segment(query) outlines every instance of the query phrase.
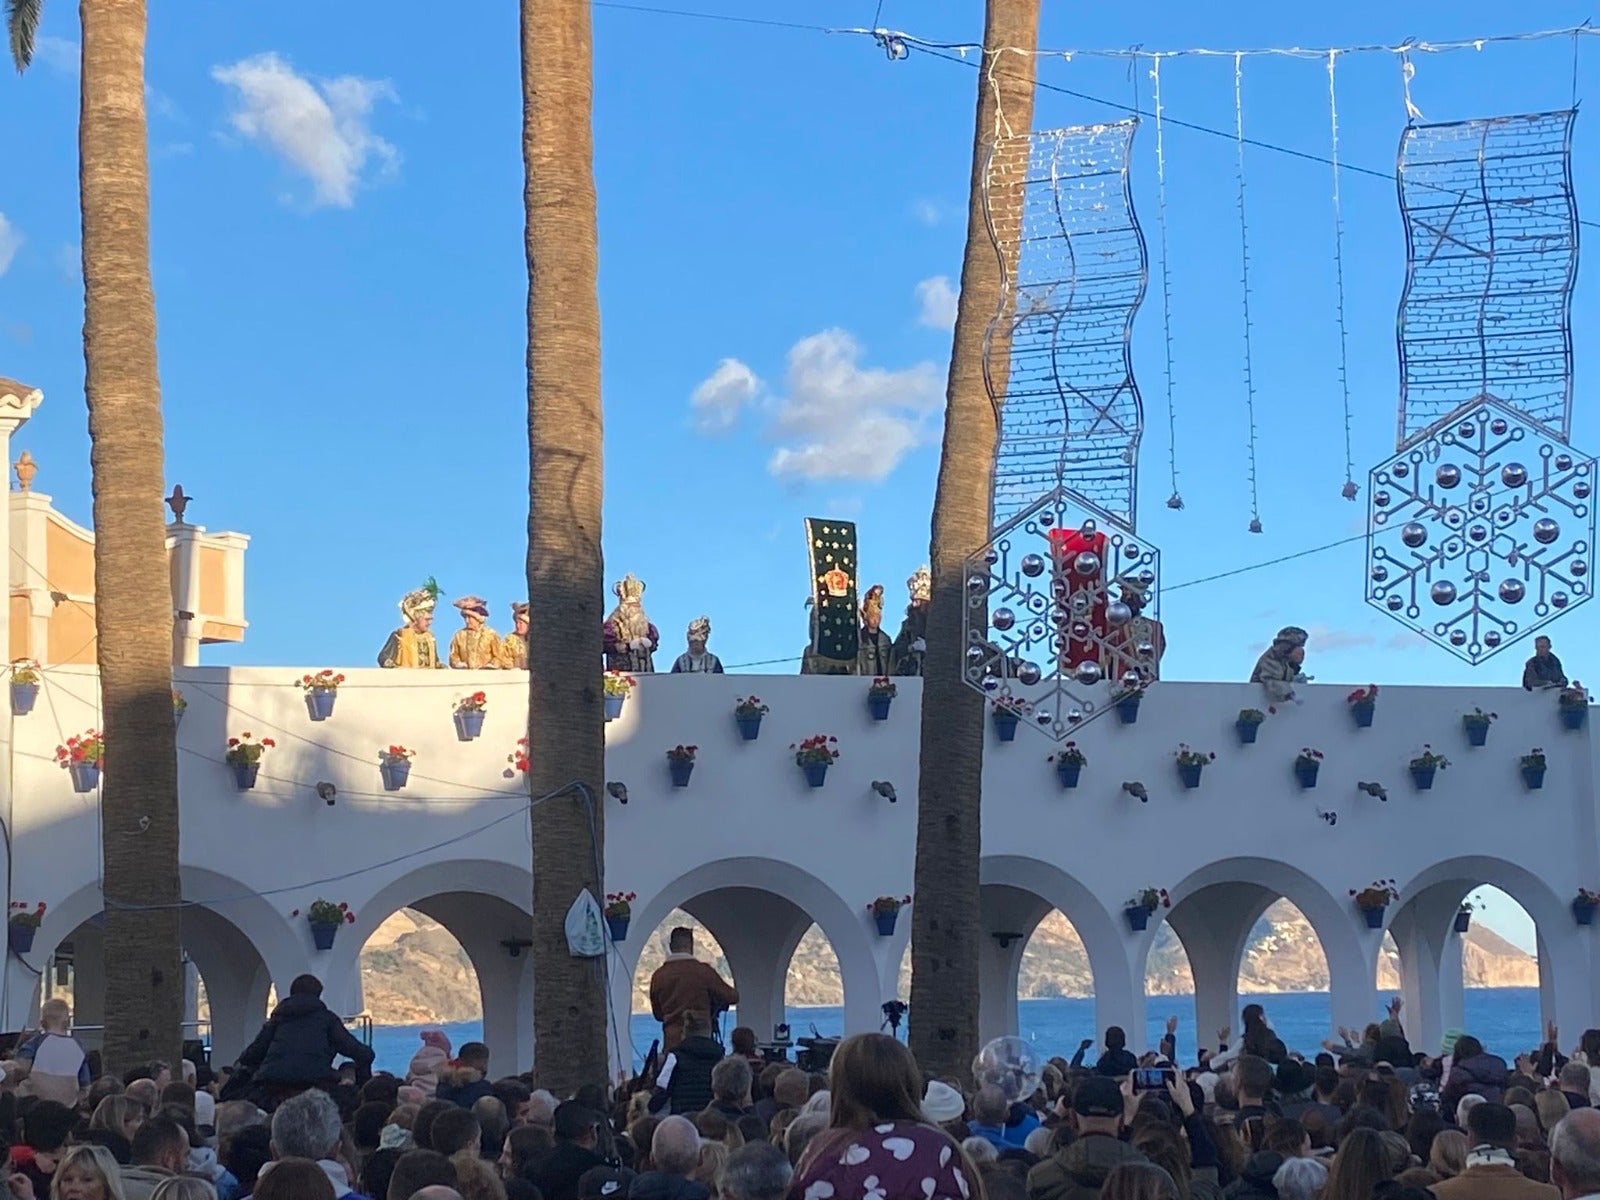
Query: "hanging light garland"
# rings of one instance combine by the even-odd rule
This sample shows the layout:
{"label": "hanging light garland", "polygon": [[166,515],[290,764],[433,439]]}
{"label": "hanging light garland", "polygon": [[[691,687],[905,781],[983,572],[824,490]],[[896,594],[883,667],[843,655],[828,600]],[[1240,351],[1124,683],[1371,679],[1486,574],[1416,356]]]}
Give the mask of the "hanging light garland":
{"label": "hanging light garland", "polygon": [[1353,478],[1352,415],[1348,371],[1346,305],[1343,254],[1343,227],[1341,202],[1339,152],[1339,129],[1337,113],[1335,76],[1337,51],[1329,51],[1327,62],[1331,130],[1332,200],[1334,223],[1334,259],[1336,282],[1336,309],[1339,340],[1339,379],[1341,387],[1346,477],[1341,492],[1345,499],[1355,501],[1360,491]]}
{"label": "hanging light garland", "polygon": [[1242,53],[1236,53],[1234,82],[1236,151],[1240,229],[1244,350],[1244,377],[1246,392],[1248,427],[1248,479],[1250,491],[1251,518],[1247,531],[1256,534],[1262,533],[1259,506],[1257,468],[1257,432],[1255,416],[1255,393],[1251,329],[1249,260],[1245,170],[1245,148],[1242,113]]}
{"label": "hanging light garland", "polygon": [[1171,317],[1171,289],[1164,148],[1163,107],[1161,94],[1160,61],[1158,57],[1153,62],[1151,72],[1155,124],[1158,191],[1158,223],[1161,261],[1162,316],[1165,358],[1165,387],[1169,440],[1169,469],[1171,493],[1165,505],[1170,509],[1181,510],[1185,506],[1178,485],[1174,389],[1173,348]]}

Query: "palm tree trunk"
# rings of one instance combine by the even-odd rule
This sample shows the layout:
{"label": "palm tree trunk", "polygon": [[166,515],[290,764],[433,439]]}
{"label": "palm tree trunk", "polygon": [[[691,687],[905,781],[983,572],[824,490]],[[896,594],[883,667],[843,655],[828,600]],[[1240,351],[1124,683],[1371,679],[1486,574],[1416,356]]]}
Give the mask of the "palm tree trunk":
{"label": "palm tree trunk", "polygon": [[533,808],[533,942],[535,1058],[539,1083],[564,1097],[584,1083],[606,1084],[608,1077],[606,960],[572,958],[565,939],[565,916],[582,890],[603,896],[603,709],[600,688],[603,574],[601,541],[602,459],[596,200],[592,166],[592,35],[588,0],[521,0],[521,14],[528,318],[529,539],[527,565],[530,604],[528,782],[535,798],[577,781],[587,786],[593,805],[573,791]]}
{"label": "palm tree trunk", "polygon": [[[985,215],[983,179],[990,149],[998,131],[1025,132],[1031,128],[1035,69],[1032,55],[1002,52],[999,47],[1035,47],[1040,0],[988,0],[982,69],[979,76],[967,232],[948,384],[943,446],[932,518],[930,557],[932,584],[923,685],[909,1039],[917,1060],[928,1077],[967,1077],[978,1046],[980,917],[979,886],[981,783],[985,727],[984,698],[962,680],[963,563],[988,540],[998,424],[984,379],[984,335],[1001,302],[1002,271]],[[996,339],[990,350],[990,376],[1002,387],[1007,377],[1008,341]],[[1020,222],[1020,211],[993,214],[998,227]]]}
{"label": "palm tree trunk", "polygon": [[94,500],[97,653],[108,758],[101,799],[105,925],[105,1066],[113,1073],[157,1058],[176,1063],[181,1051],[184,987],[178,907],[181,900],[176,749],[171,687],[173,608],[165,540],[163,438],[148,230],[149,192],[143,67],[146,12],[145,0],[81,0],[82,42],[79,143],[85,313],[84,344]]}

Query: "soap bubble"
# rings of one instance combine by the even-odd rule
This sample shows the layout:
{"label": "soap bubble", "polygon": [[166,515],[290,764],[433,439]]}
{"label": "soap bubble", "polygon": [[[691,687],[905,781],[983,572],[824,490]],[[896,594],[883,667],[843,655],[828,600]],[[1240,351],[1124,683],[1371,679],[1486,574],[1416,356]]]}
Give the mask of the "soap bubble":
{"label": "soap bubble", "polygon": [[1016,1036],[1001,1036],[985,1045],[973,1061],[972,1070],[976,1086],[993,1085],[999,1088],[1010,1103],[1027,1100],[1039,1087],[1042,1067],[1040,1059],[1031,1044]]}

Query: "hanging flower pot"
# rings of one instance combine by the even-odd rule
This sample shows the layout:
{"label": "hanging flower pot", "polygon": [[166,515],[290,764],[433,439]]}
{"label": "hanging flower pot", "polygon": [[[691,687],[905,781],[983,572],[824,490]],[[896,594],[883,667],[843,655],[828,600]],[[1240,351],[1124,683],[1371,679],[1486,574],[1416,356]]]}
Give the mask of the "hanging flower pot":
{"label": "hanging flower pot", "polygon": [[414,752],[402,746],[392,745],[380,754],[380,773],[384,790],[392,792],[402,790],[407,786]]}
{"label": "hanging flower pot", "polygon": [[19,683],[14,680],[10,685],[12,712],[19,717],[29,714],[34,708],[40,689],[39,683]]}
{"label": "hanging flower pot", "polygon": [[337,933],[340,927],[338,923],[326,922],[311,922],[310,927],[316,951],[323,952],[330,951],[334,945]]}
{"label": "hanging flower pot", "polygon": [[13,922],[8,925],[8,941],[9,949],[14,953],[19,955],[28,953],[32,950],[38,926]]}
{"label": "hanging flower pot", "polygon": [[898,914],[901,909],[911,903],[911,897],[879,896],[867,907],[874,919],[878,936],[884,938],[892,937],[896,930]]}
{"label": "hanging flower pot", "polygon": [[1497,719],[1497,713],[1486,713],[1478,707],[1471,712],[1463,715],[1462,719],[1469,746],[1480,747],[1485,746],[1491,722]]}
{"label": "hanging flower pot", "polygon": [[1422,753],[1410,761],[1409,766],[1414,785],[1418,791],[1427,791],[1432,789],[1437,770],[1448,769],[1450,764],[1447,758],[1432,751],[1430,746],[1424,745]]}
{"label": "hanging flower pot", "polygon": [[1356,906],[1362,913],[1368,928],[1374,930],[1382,928],[1387,906],[1399,899],[1399,892],[1393,880],[1380,880],[1358,891],[1352,889],[1350,894]]}
{"label": "hanging flower pot", "polygon": [[736,704],[734,712],[736,724],[742,740],[751,741],[758,739],[763,716],[769,711],[769,707],[760,701],[759,697],[752,695],[739,700]]}
{"label": "hanging flower pot", "polygon": [[[334,903],[318,898],[307,908],[307,918],[316,950],[323,952],[331,950],[341,925],[355,922],[355,916],[346,902]],[[291,915],[298,915],[298,909]]]}
{"label": "hanging flower pot", "polygon": [[631,904],[638,897],[632,892],[606,893],[603,914],[607,923],[610,939],[614,942],[625,941],[631,921]]}
{"label": "hanging flower pot", "polygon": [[1432,789],[1436,775],[1436,768],[1429,766],[1411,766],[1410,771],[1416,790],[1421,791],[1428,791]]}
{"label": "hanging flower pot", "polygon": [[1130,905],[1125,908],[1125,916],[1132,932],[1142,932],[1147,929],[1151,911],[1142,905]]}
{"label": "hanging flower pot", "polygon": [[1386,907],[1366,907],[1361,910],[1366,921],[1367,927],[1372,930],[1382,929],[1386,910]]}
{"label": "hanging flower pot", "polygon": [[1198,763],[1179,764],[1177,769],[1182,786],[1186,789],[1196,789],[1201,785],[1203,765]]}
{"label": "hanging flower pot", "polygon": [[840,755],[834,747],[838,738],[827,735],[818,734],[791,745],[796,764],[800,767],[808,785],[814,789],[824,786],[828,768]]}
{"label": "hanging flower pot", "polygon": [[254,788],[259,774],[260,767],[259,762],[240,762],[229,764],[238,790],[250,790]]}
{"label": "hanging flower pot", "polygon": [[1456,913],[1453,923],[1454,933],[1466,935],[1470,928],[1472,909],[1463,908]]}
{"label": "hanging flower pot", "polygon": [[1200,786],[1203,768],[1209,762],[1215,759],[1215,753],[1194,751],[1186,744],[1180,744],[1175,754],[1177,771],[1184,789],[1194,789]]}
{"label": "hanging flower pot", "polygon": [[1060,751],[1047,757],[1047,761],[1053,763],[1060,785],[1063,789],[1076,788],[1083,768],[1087,765],[1087,758],[1074,741],[1068,741]]}
{"label": "hanging flower pot", "polygon": [[458,739],[463,742],[469,742],[481,735],[485,721],[487,698],[486,693],[480,691],[461,698],[456,702],[453,712],[453,717]]}
{"label": "hanging flower pot", "polygon": [[625,695],[612,695],[608,694],[603,698],[604,712],[604,719],[608,722],[619,719],[622,713],[626,697]]}
{"label": "hanging flower pot", "polygon": [[1303,790],[1308,790],[1316,787],[1321,763],[1314,761],[1297,760],[1294,765],[1294,771],[1297,782]]}
{"label": "hanging flower pot", "polygon": [[825,783],[829,764],[824,762],[802,763],[803,774],[808,785],[813,788],[822,788]]}
{"label": "hanging flower pot", "polygon": [[684,788],[688,786],[695,764],[696,746],[686,746],[681,744],[666,752],[671,783],[674,788]]}
{"label": "hanging flower pot", "polygon": [[871,718],[875,721],[885,721],[888,717],[892,700],[897,694],[897,688],[893,681],[886,677],[875,677],[869,687],[867,697],[867,704]]}
{"label": "hanging flower pot", "polygon": [[997,707],[993,709],[992,720],[999,742],[1014,742],[1020,719],[1018,713],[1009,707]]}
{"label": "hanging flower pot", "polygon": [[624,704],[636,683],[633,677],[618,671],[607,671],[603,678],[603,697],[604,719],[608,722],[619,719],[622,713]]}
{"label": "hanging flower pot", "polygon": [[1559,710],[1561,724],[1565,730],[1580,730],[1584,725],[1587,712],[1587,707],[1569,706],[1562,706]]}
{"label": "hanging flower pot", "polygon": [[887,938],[893,936],[896,928],[898,913],[892,911],[875,913],[875,920],[878,936]]}
{"label": "hanging flower pot", "polygon": [[1596,911],[1600,906],[1600,895],[1590,891],[1580,888],[1577,896],[1571,903],[1571,907],[1576,923],[1581,926],[1588,926],[1593,924]]}
{"label": "hanging flower pot", "polygon": [[54,759],[61,768],[67,770],[75,793],[83,794],[95,791],[99,784],[105,749],[103,734],[96,730],[89,730],[82,734],[69,737],[65,743],[57,746]]}
{"label": "hanging flower pot", "polygon": [[1147,930],[1150,917],[1159,907],[1170,907],[1171,901],[1165,888],[1146,887],[1125,905],[1124,910],[1125,917],[1133,933]]}
{"label": "hanging flower pot", "polygon": [[610,940],[614,942],[620,942],[626,940],[631,920],[631,916],[608,916],[606,919]]}
{"label": "hanging flower pot", "polygon": [[1521,776],[1527,790],[1539,790],[1543,787],[1547,763],[1543,749],[1535,747],[1528,754],[1521,756],[1519,763]]}
{"label": "hanging flower pot", "polygon": [[1239,743],[1245,745],[1256,743],[1260,728],[1265,719],[1265,714],[1262,710],[1250,708],[1241,710],[1235,723],[1235,728]]}
{"label": "hanging flower pot", "polygon": [[1355,724],[1357,728],[1368,728],[1372,725],[1378,688],[1376,684],[1372,684],[1365,688],[1356,689],[1347,696],[1347,703]]}
{"label": "hanging flower pot", "polygon": [[1121,724],[1130,725],[1137,722],[1143,693],[1137,692],[1124,694],[1114,699],[1112,703]]}
{"label": "hanging flower pot", "polygon": [[75,793],[84,794],[96,791],[100,783],[101,769],[97,762],[77,762],[68,765],[72,788]]}
{"label": "hanging flower pot", "polygon": [[1056,771],[1060,785],[1064,789],[1072,789],[1077,787],[1080,779],[1082,768],[1081,764],[1063,761],[1057,761],[1056,766]]}
{"label": "hanging flower pot", "polygon": [[310,719],[315,722],[326,721],[333,712],[338,687],[345,681],[345,676],[330,669],[324,669],[316,673],[304,675],[300,681],[303,689]]}
{"label": "hanging flower pot", "polygon": [[174,724],[175,729],[180,727],[188,706],[186,699],[180,691],[174,689],[172,692]]}

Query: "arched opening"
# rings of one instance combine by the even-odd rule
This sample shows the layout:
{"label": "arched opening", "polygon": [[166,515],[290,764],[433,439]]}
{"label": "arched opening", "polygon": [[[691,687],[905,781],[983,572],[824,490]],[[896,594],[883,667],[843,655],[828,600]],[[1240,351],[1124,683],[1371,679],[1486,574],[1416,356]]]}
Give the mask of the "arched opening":
{"label": "arched opening", "polygon": [[448,927],[416,908],[405,907],[390,915],[377,926],[358,952],[361,1008],[372,1024],[375,1067],[404,1075],[424,1029],[443,1029],[454,1051],[467,1041],[483,1040],[483,992],[470,956]]}
{"label": "arched opening", "polygon": [[1025,941],[1018,965],[1016,992],[1018,1000],[1018,1032],[1021,1037],[1055,1048],[1076,1045],[1084,1038],[1098,1038],[1094,1012],[1095,978],[1083,940],[1066,913],[1052,907],[1039,919]]}
{"label": "arched opening", "polygon": [[[1321,1042],[1332,1035],[1327,955],[1314,928],[1296,905],[1284,897],[1270,903],[1249,931],[1235,981],[1239,1004],[1260,1003],[1277,1034],[1289,1049],[1311,1056],[1321,1048]],[[1204,1030],[1209,1037],[1216,1031]]]}

